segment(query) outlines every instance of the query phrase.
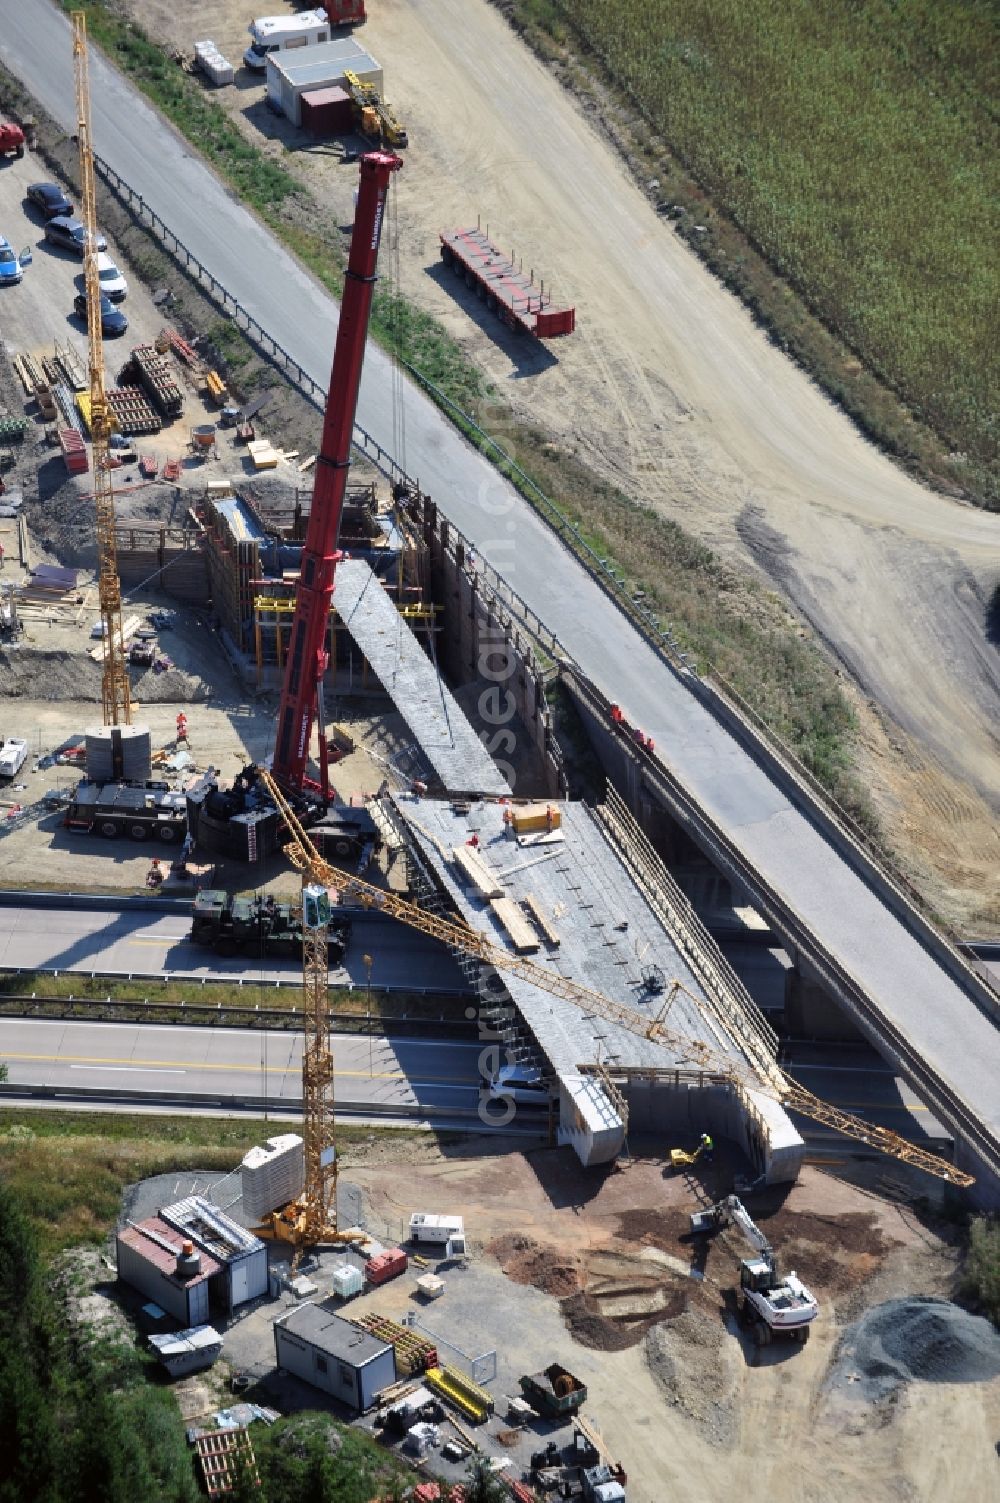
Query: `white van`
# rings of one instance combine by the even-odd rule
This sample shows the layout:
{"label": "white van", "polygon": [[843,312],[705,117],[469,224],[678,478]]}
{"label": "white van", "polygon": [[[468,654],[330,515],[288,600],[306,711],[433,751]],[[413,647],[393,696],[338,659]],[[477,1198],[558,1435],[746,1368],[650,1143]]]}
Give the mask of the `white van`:
{"label": "white van", "polygon": [[488,1094],[491,1100],[512,1102],[516,1104],[545,1107],[552,1093],[538,1070],[521,1065],[507,1065],[502,1067],[489,1079]]}
{"label": "white van", "polygon": [[331,27],[325,11],[320,8],[291,15],[261,17],[252,21],[248,29],[251,37],[251,44],[244,53],[243,62],[248,69],[261,72],[265,70],[267,56],[276,52],[327,42],[331,39]]}

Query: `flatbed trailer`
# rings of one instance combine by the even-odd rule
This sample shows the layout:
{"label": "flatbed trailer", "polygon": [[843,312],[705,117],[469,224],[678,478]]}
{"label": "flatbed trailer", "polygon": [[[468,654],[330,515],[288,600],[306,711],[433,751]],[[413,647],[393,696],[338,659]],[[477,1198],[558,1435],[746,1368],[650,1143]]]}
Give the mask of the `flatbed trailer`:
{"label": "flatbed trailer", "polygon": [[526,276],[521,264],[505,254],[478,226],[439,232],[442,260],[485,300],[488,310],[496,313],[503,323],[518,333],[530,333],[539,338],[548,338],[573,332],[575,325],[575,309],[554,306],[550,295],[545,293],[543,281],[535,283],[533,272]]}

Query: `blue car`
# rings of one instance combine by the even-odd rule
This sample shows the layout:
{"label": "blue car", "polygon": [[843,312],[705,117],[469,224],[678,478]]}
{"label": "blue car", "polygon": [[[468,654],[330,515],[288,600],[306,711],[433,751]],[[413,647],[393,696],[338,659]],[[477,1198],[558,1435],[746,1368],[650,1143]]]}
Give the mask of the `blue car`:
{"label": "blue car", "polygon": [[23,270],[19,259],[9,242],[0,235],[0,285],[11,285],[21,282],[23,275]]}
{"label": "blue car", "polygon": [[[101,313],[102,335],[113,337],[124,335],[128,327],[128,320],[126,315],[112,303],[106,295],[101,294]],[[74,300],[74,311],[83,321],[87,321],[87,294],[78,294]]]}

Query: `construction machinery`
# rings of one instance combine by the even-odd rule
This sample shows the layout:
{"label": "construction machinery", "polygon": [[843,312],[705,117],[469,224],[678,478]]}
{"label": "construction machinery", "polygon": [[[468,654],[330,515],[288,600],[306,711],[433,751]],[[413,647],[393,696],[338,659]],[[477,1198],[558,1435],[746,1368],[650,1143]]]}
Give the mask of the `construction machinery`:
{"label": "construction machinery", "polygon": [[558,1363],[552,1363],[541,1371],[521,1376],[518,1382],[525,1400],[542,1416],[551,1418],[564,1419],[578,1410],[587,1398],[587,1388],[582,1381]]}
{"label": "construction machinery", "polygon": [[737,1196],[730,1195],[709,1208],[691,1216],[691,1230],[695,1235],[716,1233],[734,1225],[757,1256],[740,1262],[740,1314],[758,1346],[768,1345],[775,1336],[785,1336],[803,1343],[808,1339],[812,1323],[819,1314],[817,1301],[793,1271],[783,1277],[779,1272],[774,1251],[765,1234],[758,1228]]}
{"label": "construction machinery", "polygon": [[[302,954],[303,938],[302,914],[297,905],[278,901],[271,895],[246,898],[222,890],[204,889],[194,899],[191,937],[192,943],[212,947],[219,955],[230,956],[242,951],[257,955],[296,957]],[[328,964],[339,965],[343,959],[350,933],[350,922],[342,921],[328,926]]]}
{"label": "construction machinery", "polygon": [[122,626],[121,595],[118,571],[110,447],[113,422],[106,392],[103,355],[101,289],[98,264],[95,180],[93,158],[86,16],[81,10],[71,14],[81,193],[80,216],[85,229],[84,256],[84,279],[87,305],[90,426],[92,440],[97,541],[99,602],[103,633],[102,705],[104,725],[126,725],[131,723],[131,699]]}
{"label": "construction machinery", "polygon": [[346,70],[344,76],[344,86],[354,106],[355,118],[359,134],[384,146],[395,149],[405,148],[408,143],[407,131],[393,111],[382,99],[374,85],[362,79],[352,71]]}
{"label": "construction machinery", "polygon": [[25,150],[25,135],[20,126],[0,121],[0,157],[11,155],[20,158],[24,156]]}
{"label": "construction machinery", "polygon": [[[775,1062],[755,1068],[728,1055],[703,1039],[693,1039],[667,1026],[664,1019],[678,991],[683,991],[700,1011],[705,1004],[678,980],[672,981],[657,1015],[646,1015],[554,970],[505,949],[480,930],[424,910],[396,894],[331,865],[320,858],[295,811],[270,774],[260,772],[274,798],[292,842],[284,848],[293,866],[309,875],[309,880],[338,888],[340,900],[376,910],[434,938],[453,950],[523,979],[597,1017],[616,1024],[637,1036],[669,1046],[678,1060],[672,1071],[688,1063],[728,1085],[744,1102],[752,1102],[754,1095],[766,1097],[839,1133],[959,1187],[968,1188],[975,1178],[937,1155],[910,1142],[889,1129],[868,1122],[823,1101],[786,1075]],[[655,1068],[637,1072],[655,1076]]]}
{"label": "construction machinery", "polygon": [[[331,795],[328,772],[329,757],[323,710],[322,685],[328,662],[326,643],[336,564],[341,556],[337,547],[348,474],[353,430],[375,281],[377,257],[390,178],[403,164],[392,153],[372,152],[361,158],[359,195],[336,341],[330,388],[317,464],[311,508],[296,590],[294,613],[277,724],[272,774],[282,788],[298,793],[309,790],[327,804]],[[319,784],[306,776],[311,735],[315,720],[319,726]]]}

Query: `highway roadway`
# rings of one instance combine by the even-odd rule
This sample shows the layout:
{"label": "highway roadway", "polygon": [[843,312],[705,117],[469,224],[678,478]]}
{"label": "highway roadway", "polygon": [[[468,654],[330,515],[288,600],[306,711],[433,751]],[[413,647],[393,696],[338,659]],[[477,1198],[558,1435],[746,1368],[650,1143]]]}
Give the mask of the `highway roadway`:
{"label": "highway roadway", "polygon": [[[61,1103],[80,1102],[96,1091],[140,1098],[146,1106],[185,1106],[191,1111],[261,1110],[264,1098],[269,1112],[296,1112],[301,1101],[301,1035],[286,1031],[4,1018],[0,1057],[8,1066],[10,1088],[57,1093]],[[482,1046],[478,1041],[422,1040],[335,1034],[335,1098],[339,1111],[353,1115],[447,1115],[459,1120],[477,1112],[482,1077],[480,1069]],[[916,1140],[940,1141],[947,1137],[928,1110],[874,1053],[863,1046],[823,1047],[797,1045],[784,1063],[789,1074],[823,1099]],[[832,1135],[811,1121],[797,1123],[809,1142],[830,1142]],[[536,1133],[540,1126],[538,1114],[518,1109],[522,1126]]]}
{"label": "highway roadway", "polygon": [[[0,968],[57,970],[88,973],[173,975],[266,984],[280,978],[289,981],[301,976],[301,965],[297,960],[245,955],[224,958],[189,941],[190,921],[187,916],[116,908],[74,908],[69,898],[64,907],[0,905]],[[368,980],[363,955],[373,955],[372,987],[460,991],[468,991],[468,985],[449,953],[432,939],[388,920],[364,917],[355,921],[343,965],[330,971],[332,983],[365,986]]]}
{"label": "highway roadway", "polygon": [[[818,830],[804,801],[794,803],[631,628],[608,597],[507,483],[470,447],[416,388],[403,382],[407,468],[562,642],[585,674],[656,740],[658,754],[759,874],[863,989],[890,1025],[916,1048],[940,1082],[939,1096],[963,1103],[989,1131],[989,1156],[1000,1166],[1000,1036],[991,1020]],[[96,54],[91,62],[95,147],[272,336],[324,387],[329,377],[337,312],[335,302],[244,208],[115,70]],[[68,131],[74,125],[69,25],[49,0],[0,0],[0,29],[5,63]],[[380,350],[369,347],[358,413],[359,421],[390,453],[401,428],[390,361]]]}
{"label": "highway roadway", "polygon": [[[270,1107],[288,1109],[301,1103],[301,1035],[293,1032],[4,1018],[0,1057],[8,1065],[10,1087],[52,1088],[70,1098],[95,1090],[177,1098],[190,1096],[235,1107],[266,1097]],[[335,1035],[335,1098],[340,1108],[353,1113],[368,1109],[415,1115],[422,1109],[475,1114],[480,1084],[480,1043]]]}

